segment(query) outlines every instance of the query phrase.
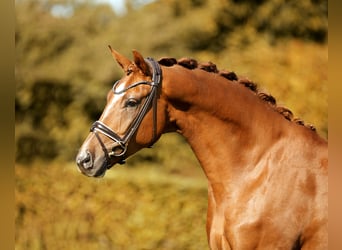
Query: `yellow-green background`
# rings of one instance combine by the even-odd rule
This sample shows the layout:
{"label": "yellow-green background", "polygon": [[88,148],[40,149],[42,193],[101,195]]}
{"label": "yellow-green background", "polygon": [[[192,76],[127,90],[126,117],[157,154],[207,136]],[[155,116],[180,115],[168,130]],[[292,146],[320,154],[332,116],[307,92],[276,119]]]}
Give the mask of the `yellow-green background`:
{"label": "yellow-green background", "polygon": [[[207,249],[205,226],[207,200],[206,193],[206,181],[196,160],[183,139],[175,135],[167,135],[158,142],[153,149],[145,150],[130,159],[126,166],[120,166],[109,171],[105,178],[100,180],[87,178],[78,173],[73,160],[93,121],[97,119],[103,108],[106,94],[115,80],[121,77],[121,72],[108,51],[107,44],[129,56],[133,48],[137,49],[145,56],[193,57],[200,61],[211,61],[217,64],[218,68],[232,70],[257,82],[260,87],[277,98],[278,103],[291,109],[296,116],[316,126],[320,135],[326,138],[328,134],[327,107],[328,56],[327,33],[327,1],[221,1],[217,0],[167,1],[160,0],[148,5],[137,8],[134,1],[128,1],[128,13],[119,17],[106,5],[95,5],[90,1],[80,3],[76,1],[37,1],[17,0],[15,37],[16,41],[15,72],[16,84],[15,109],[16,113],[15,223],[15,249]],[[50,9],[58,4],[73,7],[73,15],[66,18],[52,17]]]}

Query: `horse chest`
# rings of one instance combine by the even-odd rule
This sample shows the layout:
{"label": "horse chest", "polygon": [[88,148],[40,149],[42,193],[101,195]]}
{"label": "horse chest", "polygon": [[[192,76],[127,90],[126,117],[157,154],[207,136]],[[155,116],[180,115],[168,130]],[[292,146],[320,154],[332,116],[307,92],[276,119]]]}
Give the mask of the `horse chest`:
{"label": "horse chest", "polygon": [[[208,232],[209,241],[210,249],[214,250],[217,249],[222,249],[226,250],[235,249],[254,249],[258,244],[259,239],[262,232],[260,227],[261,223],[259,219],[254,219],[252,214],[248,211],[242,212],[235,218],[236,211],[231,210],[220,203],[218,206],[209,205],[207,226]],[[253,222],[244,223],[242,217],[247,218],[252,218]],[[209,199],[209,204],[211,203]]]}
{"label": "horse chest", "polygon": [[[211,186],[209,189],[209,195],[207,229],[210,249],[214,250],[218,249],[229,250],[237,249],[241,250],[258,249],[274,249],[275,245],[279,249],[291,249],[292,245],[292,234],[284,238],[284,232],[281,227],[273,227],[274,223],[269,223],[270,219],[264,216],[264,211],[265,207],[261,199],[250,200],[249,202],[239,204],[226,197],[222,191],[213,193],[213,189],[218,190],[219,186]],[[276,239],[283,239],[287,239],[280,242]]]}
{"label": "horse chest", "polygon": [[[211,250],[231,250],[270,249],[291,249],[293,244],[291,237],[284,237],[284,233],[279,227],[279,231],[270,227],[265,227],[264,220],[257,216],[253,217],[252,213],[247,212],[245,213],[241,213],[238,217],[234,218],[234,212],[229,210],[219,209],[210,217],[212,218],[208,222],[208,230],[209,245]],[[281,241],[278,239],[284,239]]]}

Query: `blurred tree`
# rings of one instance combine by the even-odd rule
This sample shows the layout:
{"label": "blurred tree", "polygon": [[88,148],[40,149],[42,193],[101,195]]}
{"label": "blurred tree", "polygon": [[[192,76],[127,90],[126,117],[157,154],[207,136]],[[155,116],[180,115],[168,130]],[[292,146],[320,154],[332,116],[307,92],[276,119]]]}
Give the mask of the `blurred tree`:
{"label": "blurred tree", "polygon": [[[124,54],[129,54],[131,49],[135,48],[147,55],[155,57],[166,56],[182,57],[189,56],[228,64],[234,55],[247,51],[264,48],[264,54],[274,49],[258,42],[261,39],[273,44],[292,38],[323,44],[326,42],[328,26],[327,19],[327,0],[305,0],[301,1],[269,0],[240,1],[230,0],[161,0],[142,6],[138,0],[127,1],[127,15],[117,16],[109,5],[97,4],[90,0],[16,0],[16,66],[15,71],[17,87],[15,107],[16,111],[16,140],[18,161],[28,161],[36,157],[73,159],[92,121],[98,118],[105,104],[105,96],[112,83],[121,76],[121,72],[113,61],[107,48],[108,44],[115,46]],[[326,125],[326,111],[322,110],[320,121]],[[139,157],[149,162],[150,158],[147,153]],[[236,66],[242,60],[235,57]],[[314,78],[318,83],[323,78]],[[158,162],[164,162],[160,155]],[[248,64],[242,62],[243,68]],[[314,91],[322,91],[321,87]],[[186,144],[180,140],[178,144]]]}
{"label": "blurred tree", "polygon": [[[106,5],[91,5],[86,2],[72,1],[66,0],[64,1],[18,1],[16,11],[16,19],[17,23],[16,34],[16,49],[17,59],[16,68],[17,90],[16,96],[17,160],[25,161],[38,157],[49,158],[59,156],[69,159],[74,156],[76,145],[79,141],[80,134],[69,128],[73,123],[73,118],[85,124],[99,114],[104,102],[103,97],[104,87],[113,78],[112,73],[109,69],[110,64],[106,63],[107,68],[98,63],[96,67],[92,62],[99,62],[97,50],[90,47],[98,43],[97,37],[100,37],[116,16],[110,7]],[[57,5],[73,6],[73,15],[66,17],[56,16],[51,10]],[[42,142],[48,140],[50,150],[47,154]],[[79,113],[84,109],[89,109],[89,112]],[[104,46],[98,50],[102,53]],[[77,114],[84,117],[77,118]]]}
{"label": "blurred tree", "polygon": [[[196,42],[190,43],[190,49],[197,50],[211,50],[217,53],[228,45],[231,34],[239,32],[243,34],[242,47],[247,45],[253,41],[255,37],[251,37],[249,33],[253,30],[253,36],[258,36],[266,33],[273,43],[276,39],[294,37],[317,42],[322,43],[326,42],[328,26],[327,17],[327,1],[310,1],[312,0],[297,1],[293,0],[289,1],[284,0],[268,1],[264,0],[246,1],[228,1],[223,1],[207,0],[205,8],[217,1],[216,5],[221,7],[216,9],[214,15],[215,25],[209,32],[202,28],[210,19],[207,17],[203,16],[201,26],[190,29],[186,40],[191,39]],[[175,5],[176,14],[180,12],[179,5]],[[190,7],[186,10],[190,11]]]}

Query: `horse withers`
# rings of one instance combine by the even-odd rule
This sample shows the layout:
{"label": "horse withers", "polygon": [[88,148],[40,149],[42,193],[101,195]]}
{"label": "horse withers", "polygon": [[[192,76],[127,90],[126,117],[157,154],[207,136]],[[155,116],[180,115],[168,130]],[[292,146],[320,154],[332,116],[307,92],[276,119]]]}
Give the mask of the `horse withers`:
{"label": "horse withers", "polygon": [[126,158],[143,148],[153,145],[163,133],[177,132],[184,136],[198,159],[208,180],[208,196],[207,229],[208,242],[211,249],[304,249],[308,250],[321,249],[328,249],[328,197],[328,156],[327,141],[318,136],[313,126],[305,125],[300,119],[294,119],[291,110],[277,106],[275,98],[270,95],[259,92],[256,85],[250,80],[238,77],[234,72],[219,71],[213,63],[200,63],[192,59],[161,58],[158,62],[151,58],[144,58],[138,51],[133,51],[134,61],[130,60],[110,47],[112,54],[125,73],[108,93],[106,106],[100,118],[91,127],[91,131],[80,149],[76,159],[79,170],[85,175],[95,177],[103,176],[107,170],[115,164],[124,162]]}

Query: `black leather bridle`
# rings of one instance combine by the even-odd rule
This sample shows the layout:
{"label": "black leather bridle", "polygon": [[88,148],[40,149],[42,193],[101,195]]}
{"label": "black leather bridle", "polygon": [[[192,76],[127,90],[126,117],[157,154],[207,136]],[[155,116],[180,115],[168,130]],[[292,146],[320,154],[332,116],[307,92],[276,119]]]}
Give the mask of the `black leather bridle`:
{"label": "black leather bridle", "polygon": [[[152,58],[146,58],[145,60],[151,67],[153,71],[152,77],[152,81],[141,81],[134,83],[122,90],[116,92],[116,87],[120,81],[118,79],[113,86],[113,90],[114,94],[121,94],[139,85],[147,85],[151,86],[151,91],[148,95],[146,100],[143,104],[142,108],[133,121],[129,127],[125,135],[122,138],[109,127],[99,120],[94,122],[91,127],[90,131],[94,133],[100,144],[105,155],[106,159],[106,164],[107,168],[111,168],[111,158],[116,157],[120,158],[119,164],[125,164],[125,155],[127,151],[128,143],[139,127],[143,119],[151,106],[153,110],[153,141],[155,141],[157,134],[157,94],[162,78],[162,72],[160,67],[158,63]],[[108,151],[99,135],[99,133],[103,134],[118,144],[113,148],[109,151]]]}

